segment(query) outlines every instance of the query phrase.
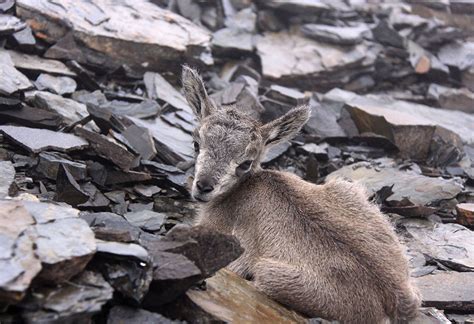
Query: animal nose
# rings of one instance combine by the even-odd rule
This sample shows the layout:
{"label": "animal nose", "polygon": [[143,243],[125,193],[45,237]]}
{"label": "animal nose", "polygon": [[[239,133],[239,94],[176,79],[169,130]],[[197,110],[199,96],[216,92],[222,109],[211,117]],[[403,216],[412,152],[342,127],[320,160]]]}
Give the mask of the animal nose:
{"label": "animal nose", "polygon": [[200,193],[209,193],[213,191],[214,189],[214,187],[211,179],[205,178],[201,178],[203,179],[198,180],[196,184],[197,188],[198,189]]}

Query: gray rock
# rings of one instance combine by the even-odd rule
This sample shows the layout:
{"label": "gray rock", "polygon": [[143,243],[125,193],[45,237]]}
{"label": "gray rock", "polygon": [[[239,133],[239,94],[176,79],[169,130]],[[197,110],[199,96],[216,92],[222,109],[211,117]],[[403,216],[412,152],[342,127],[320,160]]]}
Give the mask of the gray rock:
{"label": "gray rock", "polygon": [[26,24],[15,16],[4,14],[0,14],[0,36],[5,36],[10,35],[26,28]]}
{"label": "gray rock", "polygon": [[153,99],[158,99],[167,103],[177,109],[183,110],[193,115],[193,113],[184,96],[177,90],[165,79],[161,75],[157,73],[149,72],[144,73],[144,81],[146,88],[148,98]]}
{"label": "gray rock", "polygon": [[100,108],[109,110],[112,113],[119,116],[132,116],[138,118],[148,118],[155,117],[160,111],[160,106],[153,100],[144,100],[138,103],[134,103],[125,101],[117,100],[112,100],[100,105]]}
{"label": "gray rock", "polygon": [[[278,33],[267,33],[256,37],[256,47],[262,63],[263,76],[282,85],[295,86],[302,89],[321,90],[349,81],[350,76],[348,72],[349,66],[354,70],[361,69],[373,65],[377,54],[376,50],[363,43],[353,47],[343,48],[315,41],[293,33],[282,32]],[[340,71],[345,70],[345,75],[341,78]]]}
{"label": "gray rock", "polygon": [[372,32],[374,39],[383,44],[399,48],[404,48],[405,42],[404,38],[395,30],[389,26],[385,20],[381,20],[377,26],[372,30]]}
{"label": "gray rock", "polygon": [[2,76],[0,79],[0,94],[10,95],[19,91],[23,91],[29,89],[33,86],[26,76],[25,76],[16,69],[12,60],[8,52],[0,49],[0,67],[2,72]]}
{"label": "gray rock", "polygon": [[73,78],[65,77],[57,77],[42,73],[35,81],[35,85],[38,90],[48,90],[56,94],[62,95],[67,94],[73,93],[76,89],[77,85]]}
{"label": "gray rock", "polygon": [[271,85],[269,89],[265,94],[266,97],[289,104],[294,106],[303,104],[308,102],[308,99],[305,94],[295,89],[285,87],[277,85]]}
{"label": "gray rock", "polygon": [[[155,70],[175,68],[184,61],[193,60],[201,64],[212,64],[212,58],[209,53],[210,34],[206,30],[195,25],[185,18],[163,9],[145,0],[120,3],[110,0],[105,2],[96,0],[92,1],[83,0],[79,1],[68,0],[61,2],[61,7],[44,0],[19,0],[17,4],[17,14],[23,19],[29,19],[38,22],[31,27],[41,30],[46,40],[53,43],[63,37],[67,32],[71,31],[76,39],[86,48],[102,54],[111,61],[143,69]],[[167,30],[166,34],[149,32],[153,30]],[[68,28],[61,27],[67,22]]]}
{"label": "gray rock", "polygon": [[88,142],[77,136],[71,134],[56,132],[44,129],[39,129],[16,126],[8,126],[0,126],[0,130],[4,135],[15,143],[34,153],[38,153],[42,151],[51,150],[66,152],[83,149],[88,146]]}
{"label": "gray rock", "polygon": [[157,151],[157,156],[159,156],[160,160],[171,165],[175,165],[181,161],[187,161],[194,158],[194,150],[192,144],[193,140],[191,135],[179,129],[168,124],[158,117],[151,121],[134,118],[130,118],[137,126],[149,129],[154,138]]}
{"label": "gray rock", "polygon": [[162,213],[154,212],[155,211],[141,210],[143,211],[130,212],[125,214],[124,216],[128,222],[135,226],[139,227],[144,230],[153,232],[154,231],[159,231],[163,225],[166,219],[166,215]]}
{"label": "gray rock", "polygon": [[15,178],[15,170],[12,163],[9,161],[0,161],[0,199],[2,199],[10,195],[11,191],[11,187],[14,182]]}
{"label": "gray rock", "polygon": [[468,113],[474,113],[474,93],[465,88],[457,89],[445,87],[437,84],[431,84],[428,90],[427,94],[427,98],[435,100],[438,106],[442,108],[462,111]]}
{"label": "gray rock", "polygon": [[81,275],[66,283],[58,287],[49,287],[47,286],[39,288],[26,300],[21,304],[25,311],[22,316],[26,323],[67,322],[86,322],[90,321],[92,316],[100,311],[103,305],[113,297],[113,289],[104,279],[100,274],[89,271],[85,271]]}
{"label": "gray rock", "polygon": [[474,55],[472,54],[474,51],[474,42],[458,42],[453,44],[448,44],[442,47],[439,51],[438,56],[441,62],[449,66],[455,67],[462,71],[470,68],[474,66]]}
{"label": "gray rock", "polygon": [[123,170],[127,171],[132,168],[138,166],[138,157],[131,153],[125,148],[109,139],[106,136],[89,131],[81,127],[75,127],[75,133],[90,142],[91,146],[98,155],[108,160],[113,163],[119,167]]}
{"label": "gray rock", "polygon": [[319,14],[323,12],[326,12],[332,9],[341,10],[349,10],[349,8],[344,2],[339,0],[335,1],[321,0],[314,1],[300,0],[274,0],[264,1],[260,0],[259,4],[265,7],[279,10],[285,12],[289,12],[293,14],[304,14],[306,15]]}
{"label": "gray rock", "polygon": [[108,241],[96,240],[97,248],[97,253],[112,255],[119,257],[126,258],[134,258],[142,262],[146,263],[150,262],[150,257],[147,251],[141,246],[137,244],[132,243],[112,242]]}
{"label": "gray rock", "polygon": [[462,225],[451,223],[447,224],[435,223],[425,220],[409,219],[411,220],[404,220],[402,224],[409,236],[409,240],[412,244],[410,245],[429,259],[434,260],[453,270],[464,271],[473,271],[474,267],[474,233]]}
{"label": "gray rock", "polygon": [[56,60],[45,59],[38,56],[26,54],[10,50],[1,49],[0,52],[9,54],[15,67],[20,70],[24,71],[46,73],[56,75],[62,75],[71,77],[75,77],[77,75],[72,71],[65,65],[61,62]]}
{"label": "gray rock", "polygon": [[346,27],[339,27],[326,25],[314,24],[307,24],[300,27],[303,34],[311,38],[324,42],[342,45],[353,45],[361,43],[363,41],[364,37],[368,37],[370,34],[370,30],[367,25],[361,24],[356,26]]}
{"label": "gray rock", "polygon": [[360,162],[346,166],[328,175],[328,180],[340,177],[346,178],[360,183],[366,187],[371,195],[386,186],[392,186],[393,195],[387,198],[387,202],[394,204],[402,202],[406,197],[414,206],[421,206],[432,205],[442,200],[447,200],[455,198],[462,190],[463,186],[454,179],[447,180],[440,178],[435,178],[424,176],[413,171],[403,171],[389,165],[384,165],[374,166],[367,162]]}
{"label": "gray rock", "polygon": [[20,49],[25,51],[29,51],[33,50],[33,49],[36,44],[36,40],[32,32],[31,28],[28,26],[27,27],[20,31],[14,33],[12,36],[14,40],[17,44]]}
{"label": "gray rock", "polygon": [[415,283],[421,292],[424,305],[434,307],[448,311],[453,311],[472,312],[474,309],[474,272],[439,272],[437,273],[425,276],[415,279]]}
{"label": "gray rock", "polygon": [[51,152],[41,152],[39,155],[38,163],[35,170],[47,178],[51,180],[55,180],[57,176],[58,170],[60,165],[65,165],[75,180],[83,180],[86,178],[87,174],[86,164],[82,162],[76,161],[72,161],[65,157],[57,153]]}
{"label": "gray rock", "polygon": [[152,135],[148,129],[136,126],[137,125],[132,125],[126,129],[122,134],[122,135],[126,140],[128,144],[132,147],[134,151],[138,153],[142,159],[149,160],[153,159],[157,153]]}
{"label": "gray rock", "polygon": [[61,164],[58,169],[56,180],[56,201],[65,202],[70,205],[75,206],[82,204],[88,201],[90,197],[89,198],[88,194],[81,190],[81,188],[72,175],[68,170],[66,166]]}
{"label": "gray rock", "polygon": [[107,322],[107,324],[123,324],[127,323],[142,324],[147,324],[151,323],[160,324],[174,324],[183,323],[180,321],[173,321],[167,318],[160,314],[152,312],[137,308],[133,308],[125,306],[115,306],[110,310]]}
{"label": "gray rock", "polygon": [[108,241],[112,241],[128,243],[131,242],[138,243],[142,231],[137,227],[132,225],[123,217],[114,213],[104,212],[99,213],[85,213],[80,216],[82,219],[86,220],[93,231],[97,239]]}
{"label": "gray rock", "polygon": [[36,107],[50,111],[56,112],[63,117],[64,122],[69,125],[80,121],[89,116],[89,114],[86,105],[75,101],[71,99],[64,98],[59,95],[43,91],[34,92],[34,96],[32,101]]}
{"label": "gray rock", "polygon": [[253,35],[249,33],[237,29],[229,28],[224,28],[219,30],[213,34],[212,44],[213,50],[216,54],[225,55],[232,55],[237,56],[243,53],[248,53],[253,51]]}

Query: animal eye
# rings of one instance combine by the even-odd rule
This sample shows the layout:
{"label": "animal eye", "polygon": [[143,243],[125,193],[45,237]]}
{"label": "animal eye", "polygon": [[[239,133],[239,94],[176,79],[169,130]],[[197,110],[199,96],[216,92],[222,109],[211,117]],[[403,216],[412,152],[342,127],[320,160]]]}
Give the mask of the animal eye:
{"label": "animal eye", "polygon": [[244,172],[248,171],[250,168],[253,162],[252,160],[247,160],[237,166],[237,171]]}
{"label": "animal eye", "polygon": [[200,147],[199,144],[200,143],[194,142],[194,148],[195,152],[199,152]]}

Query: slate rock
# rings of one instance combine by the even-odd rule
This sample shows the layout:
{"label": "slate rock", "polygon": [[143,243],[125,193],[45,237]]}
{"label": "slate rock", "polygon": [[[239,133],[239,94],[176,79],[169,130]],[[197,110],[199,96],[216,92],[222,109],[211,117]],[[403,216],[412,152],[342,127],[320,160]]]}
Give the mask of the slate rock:
{"label": "slate rock", "polygon": [[93,233],[85,221],[76,217],[72,218],[58,219],[53,222],[35,225],[35,230],[38,236],[35,242],[37,247],[36,252],[44,267],[38,277],[43,281],[50,282],[62,282],[66,281],[83,270],[96,251],[96,245]]}
{"label": "slate rock", "polygon": [[270,8],[277,10],[294,14],[305,14],[309,15],[314,14],[319,14],[327,11],[333,9],[347,9],[349,8],[340,1],[330,1],[320,0],[316,1],[296,0],[271,0],[267,1],[259,1],[259,4],[265,7]]}
{"label": "slate rock", "polygon": [[293,106],[300,105],[308,102],[308,99],[305,94],[295,89],[285,87],[277,85],[271,85],[268,91],[264,94],[269,98],[280,101]]}
{"label": "slate rock", "polygon": [[[135,1],[132,7],[125,3],[119,4],[113,1],[63,1],[59,7],[44,0],[19,0],[17,4],[17,14],[24,19],[29,19],[35,23],[31,25],[33,30],[42,32],[46,40],[53,43],[63,37],[68,32],[72,31],[73,35],[82,46],[105,55],[111,61],[144,69],[142,64],[147,64],[147,69],[152,70],[168,69],[172,67],[178,68],[178,62],[190,60],[203,65],[212,64],[212,58],[209,53],[210,35],[205,29],[201,28],[182,17],[144,0]],[[150,30],[168,30],[165,34],[150,33]],[[67,21],[68,28],[62,27],[59,22]],[[94,21],[90,21],[93,16]]]}
{"label": "slate rock", "polygon": [[84,209],[87,209],[103,210],[108,207],[109,207],[110,201],[95,185],[90,182],[81,185],[81,190],[86,193],[89,197],[88,201],[82,204],[77,206]]}
{"label": "slate rock", "polygon": [[139,154],[142,159],[149,160],[153,159],[157,153],[152,135],[148,129],[136,126],[137,125],[132,125],[126,129],[121,135],[126,139],[128,144]]}
{"label": "slate rock", "polygon": [[362,24],[356,26],[344,27],[339,27],[327,25],[315,24],[306,24],[301,27],[301,31],[308,37],[324,42],[342,45],[354,45],[362,42],[365,37],[370,35],[370,29],[366,25]]}
{"label": "slate rock", "polygon": [[38,157],[38,163],[36,166],[35,170],[47,178],[51,180],[55,180],[57,176],[58,170],[61,165],[65,166],[75,180],[83,180],[87,177],[87,173],[86,164],[82,162],[69,160],[69,158],[58,153],[50,152],[41,152]]}
{"label": "slate rock", "polygon": [[430,306],[448,311],[463,312],[472,312],[474,309],[474,289],[473,285],[474,281],[474,272],[450,272],[440,272],[415,279],[415,283],[422,295],[423,305]]}
{"label": "slate rock", "polygon": [[0,14],[0,36],[3,36],[10,35],[23,29],[26,28],[26,24],[15,16],[4,14]]}
{"label": "slate rock", "polygon": [[442,108],[462,111],[468,113],[474,113],[474,93],[469,90],[465,88],[457,89],[445,87],[437,84],[431,84],[428,89],[427,98],[435,100],[438,106]]}
{"label": "slate rock", "polygon": [[0,132],[15,143],[34,153],[38,153],[44,151],[51,150],[66,152],[83,149],[89,145],[86,141],[79,137],[71,134],[56,132],[44,129],[39,129],[17,126],[0,126]]}
{"label": "slate rock", "polygon": [[23,106],[19,109],[12,109],[4,110],[0,109],[0,117],[2,120],[2,122],[9,123],[16,123],[20,125],[36,128],[43,128],[52,130],[56,130],[65,124],[64,123],[62,117],[58,113],[30,107],[28,106]]}
{"label": "slate rock", "polygon": [[54,75],[62,75],[71,77],[75,77],[77,75],[72,71],[63,63],[57,60],[45,59],[39,56],[26,54],[15,51],[2,49],[0,52],[9,54],[15,67],[20,70],[25,71],[37,73],[46,73]]}
{"label": "slate rock", "polygon": [[404,48],[405,42],[404,38],[395,30],[389,26],[385,20],[381,20],[377,26],[372,30],[372,32],[374,39],[383,44],[399,48]]}
{"label": "slate rock", "polygon": [[238,56],[243,54],[253,52],[253,35],[249,33],[242,31],[238,29],[228,28],[223,28],[214,33],[212,41],[213,52],[217,55]]}
{"label": "slate rock", "polygon": [[194,150],[192,146],[192,136],[185,132],[168,124],[158,117],[150,121],[146,121],[131,117],[131,119],[137,126],[149,129],[154,138],[157,151],[157,157],[165,163],[175,165],[179,162],[188,161],[194,158]]}
{"label": "slate rock", "polygon": [[43,91],[34,92],[34,96],[32,101],[36,107],[50,111],[56,112],[63,117],[64,122],[69,125],[80,121],[89,116],[89,114],[86,106],[71,99],[65,98],[59,95]]}
{"label": "slate rock", "polygon": [[16,69],[14,64],[8,52],[0,50],[0,66],[1,70],[0,87],[0,94],[10,95],[15,93],[19,91],[23,91],[32,88],[32,83],[28,80],[29,79]]}
{"label": "slate rock", "polygon": [[161,75],[157,73],[149,72],[144,73],[144,81],[148,98],[153,99],[158,99],[167,103],[177,109],[186,111],[191,114],[193,113],[186,100],[184,96],[177,90],[165,79]]}
{"label": "slate rock", "polygon": [[140,102],[136,103],[119,100],[113,100],[100,105],[100,108],[110,110],[114,114],[120,116],[132,116],[138,118],[150,118],[156,116],[160,111],[160,107],[155,101],[151,100],[144,100]]}
{"label": "slate rock", "polygon": [[9,161],[0,161],[0,199],[2,199],[10,195],[12,187],[13,182],[14,184],[15,176],[15,170],[12,163]]}
{"label": "slate rock", "polygon": [[90,142],[91,146],[98,155],[108,160],[116,165],[122,169],[126,171],[137,166],[138,164],[138,160],[136,156],[131,153],[125,148],[110,140],[106,137],[100,134],[95,133],[87,130],[81,127],[75,127],[75,133]]}
{"label": "slate rock", "polygon": [[113,289],[104,279],[100,274],[89,271],[85,271],[79,276],[75,278],[70,282],[65,283],[57,287],[49,287],[47,286],[35,289],[33,293],[21,305],[25,310],[22,316],[26,323],[67,322],[86,322],[91,320],[91,317],[101,311],[102,306],[113,298]]}
{"label": "slate rock", "polygon": [[143,210],[144,211],[130,212],[125,214],[124,216],[129,223],[142,229],[146,231],[154,232],[155,231],[159,231],[163,225],[166,219],[166,215],[162,213],[158,213],[153,211]]}
{"label": "slate rock", "polygon": [[325,90],[343,81],[343,77],[337,73],[345,69],[345,78],[350,78],[346,70],[351,67],[355,70],[364,68],[373,64],[375,60],[375,51],[370,50],[367,44],[362,43],[347,49],[305,38],[297,34],[285,32],[278,33],[265,33],[261,36],[256,36],[256,49],[262,63],[263,76],[282,85],[296,87],[307,90]]}
{"label": "slate rock", "polygon": [[472,203],[463,203],[456,205],[457,217],[457,222],[465,226],[474,226],[474,204]]}
{"label": "slate rock", "polygon": [[84,203],[88,201],[90,197],[83,191],[81,189],[79,185],[74,178],[65,165],[61,164],[58,168],[56,180],[56,200],[61,202],[65,202],[73,206],[76,206]]}
{"label": "slate rock", "polygon": [[372,165],[367,162],[359,162],[344,167],[328,175],[327,180],[334,179],[338,177],[346,178],[359,183],[367,188],[370,194],[373,194],[382,188],[393,185],[393,194],[385,200],[393,206],[400,206],[401,203],[407,206],[432,206],[441,200],[447,200],[455,198],[462,190],[463,186],[455,179],[445,180],[447,179],[428,177],[412,171],[403,171],[391,166],[382,166]]}
{"label": "slate rock", "polygon": [[[295,312],[270,299],[262,293],[258,291],[247,281],[228,270],[220,270],[216,275],[206,280],[206,290],[192,289],[187,291],[185,297],[179,299],[173,306],[173,311],[182,316],[186,321],[211,322],[241,322],[253,323],[276,322],[307,323],[308,319],[303,317]],[[255,309],[259,309],[256,313]]]}
{"label": "slate rock", "polygon": [[466,70],[474,66],[474,58],[472,54],[474,50],[474,42],[457,42],[453,44],[448,44],[442,47],[439,51],[438,56],[441,62],[449,66],[455,67],[461,71]]}
{"label": "slate rock", "polygon": [[9,304],[19,302],[25,295],[32,281],[42,269],[41,263],[34,251],[34,240],[36,237],[33,231],[26,230],[36,222],[27,210],[23,208],[20,202],[0,200],[0,214],[2,221],[0,228],[0,263],[2,270],[0,273],[0,300],[5,303]]}
{"label": "slate rock", "polygon": [[419,251],[429,259],[434,260],[451,269],[459,271],[472,271],[474,267],[474,234],[468,229],[461,225],[452,223],[447,224],[435,223],[425,220],[409,219],[411,220],[404,220],[402,224],[409,236],[416,250]]}
{"label": "slate rock", "polygon": [[137,308],[133,308],[125,306],[115,306],[110,310],[107,322],[107,324],[125,324],[129,323],[144,324],[152,323],[159,324],[164,324],[183,323],[179,321],[174,321],[167,318],[160,314]]}
{"label": "slate rock", "polygon": [[98,240],[97,245],[97,255],[95,261],[95,266],[100,270],[104,277],[114,288],[118,292],[127,299],[133,301],[134,304],[141,302],[148,290],[152,279],[152,268],[148,252],[138,244],[130,243],[108,242]]}
{"label": "slate rock", "polygon": [[56,94],[61,95],[73,93],[76,90],[77,84],[72,78],[66,77],[57,77],[42,73],[36,80],[35,85],[38,90],[48,90]]}
{"label": "slate rock", "polygon": [[12,37],[14,41],[17,45],[20,50],[28,52],[29,51],[33,51],[36,44],[36,40],[34,36],[30,27],[26,25],[26,28],[14,33]]}
{"label": "slate rock", "polygon": [[97,239],[102,239],[100,240],[128,243],[133,242],[138,243],[142,231],[137,227],[132,225],[123,217],[114,213],[104,212],[98,213],[83,213],[80,217],[87,221],[87,222],[93,231]]}

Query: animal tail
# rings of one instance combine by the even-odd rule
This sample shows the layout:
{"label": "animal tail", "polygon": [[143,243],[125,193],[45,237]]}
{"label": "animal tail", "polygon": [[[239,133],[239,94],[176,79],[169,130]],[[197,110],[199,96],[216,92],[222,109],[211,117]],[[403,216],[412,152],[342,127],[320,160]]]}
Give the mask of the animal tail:
{"label": "animal tail", "polygon": [[408,283],[405,289],[401,290],[397,295],[397,301],[396,318],[391,322],[396,323],[405,323],[417,317],[419,309],[421,305],[421,296],[418,290],[413,286]]}

